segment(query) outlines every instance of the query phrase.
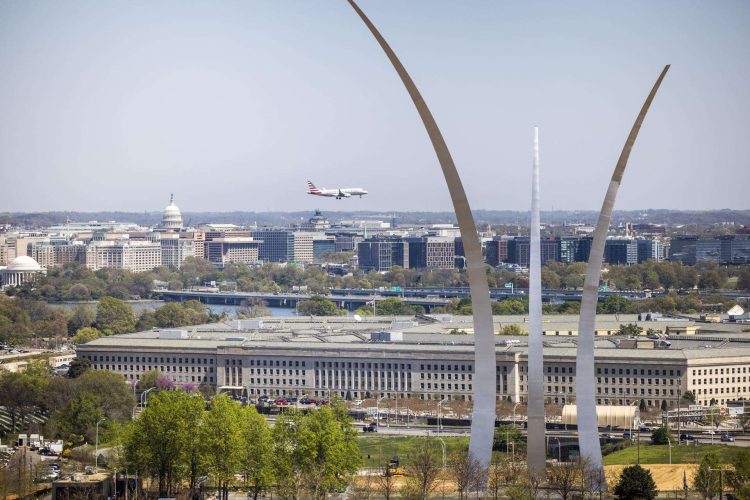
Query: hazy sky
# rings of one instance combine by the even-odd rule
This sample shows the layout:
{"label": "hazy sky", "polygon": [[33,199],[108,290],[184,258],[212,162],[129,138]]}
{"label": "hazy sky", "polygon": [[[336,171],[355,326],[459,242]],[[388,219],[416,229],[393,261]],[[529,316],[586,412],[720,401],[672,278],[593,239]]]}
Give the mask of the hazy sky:
{"label": "hazy sky", "polygon": [[[347,209],[447,210],[451,205],[435,155],[413,105],[380,47],[345,0],[265,1],[60,1],[0,0],[0,211],[93,210],[162,210],[172,191],[183,211]],[[543,209],[598,209],[616,160],[643,100],[666,62],[673,65],[650,111],[632,155],[616,208],[750,209],[750,1],[518,1],[360,0],[360,5],[380,29],[415,80],[442,129],[474,208],[527,210],[530,204],[532,126],[540,125]],[[305,195],[307,178],[324,187],[361,186],[371,190],[368,197],[341,201]]]}

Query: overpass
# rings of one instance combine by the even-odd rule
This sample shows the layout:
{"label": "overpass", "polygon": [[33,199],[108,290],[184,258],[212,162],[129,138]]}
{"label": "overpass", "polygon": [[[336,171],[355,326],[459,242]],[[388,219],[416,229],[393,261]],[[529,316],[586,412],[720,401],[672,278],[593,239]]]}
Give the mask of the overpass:
{"label": "overpass", "polygon": [[[400,297],[406,304],[422,306],[429,313],[433,308],[447,306],[449,299],[470,297],[469,288],[459,287],[431,288],[402,288],[395,287],[391,289],[331,289],[326,297],[336,303],[338,307],[352,311],[369,304],[376,303],[391,297]],[[295,308],[299,302],[311,299],[311,294],[293,293],[232,292],[186,290],[174,291],[168,290],[153,290],[154,294],[159,295],[166,301],[184,302],[190,300],[197,300],[205,304],[220,305],[241,305],[263,300],[269,307],[282,307]],[[581,292],[573,290],[544,290],[543,301],[549,303],[581,300]],[[490,292],[492,300],[504,300],[510,298],[525,300],[527,289],[518,289],[492,288]],[[650,292],[600,292],[601,301],[612,295],[619,295],[630,300],[640,300],[650,296]]]}

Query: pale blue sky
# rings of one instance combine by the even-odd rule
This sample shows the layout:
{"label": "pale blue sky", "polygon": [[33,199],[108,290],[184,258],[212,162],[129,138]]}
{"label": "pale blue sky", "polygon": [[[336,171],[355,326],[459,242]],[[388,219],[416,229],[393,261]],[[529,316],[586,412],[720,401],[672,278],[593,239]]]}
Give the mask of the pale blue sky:
{"label": "pale blue sky", "polygon": [[[62,1],[0,0],[0,211],[87,210],[161,210],[173,191],[182,210],[294,210],[305,209],[446,210],[451,205],[431,146],[411,102],[384,54],[346,1]],[[750,208],[750,1],[545,1],[523,2],[410,0],[390,1],[360,0],[360,4],[393,47],[419,87],[446,137],[474,208],[527,210],[529,206],[532,126],[541,126],[542,208],[598,209],[611,172],[636,113],[665,63],[673,64],[636,143],[616,208],[672,208],[677,209]],[[365,186],[369,197],[339,201],[305,195],[307,177],[324,186]]]}

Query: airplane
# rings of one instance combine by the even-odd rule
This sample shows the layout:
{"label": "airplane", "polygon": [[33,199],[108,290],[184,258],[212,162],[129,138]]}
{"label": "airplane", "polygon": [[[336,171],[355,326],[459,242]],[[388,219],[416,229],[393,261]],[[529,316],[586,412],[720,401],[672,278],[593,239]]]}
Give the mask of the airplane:
{"label": "airplane", "polygon": [[368,194],[368,191],[362,188],[338,188],[334,189],[318,188],[309,180],[307,181],[308,189],[308,194],[312,195],[328,197],[335,197],[336,199],[349,198],[354,195],[361,197]]}

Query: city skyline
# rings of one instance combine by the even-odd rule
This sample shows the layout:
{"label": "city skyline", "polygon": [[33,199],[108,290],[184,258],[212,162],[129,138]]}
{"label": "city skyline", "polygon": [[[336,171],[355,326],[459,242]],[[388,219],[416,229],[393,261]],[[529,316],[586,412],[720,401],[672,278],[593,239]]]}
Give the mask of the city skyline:
{"label": "city skyline", "polygon": [[[134,3],[122,12],[109,5],[4,4],[0,9],[0,60],[9,76],[0,83],[0,102],[8,117],[0,127],[0,172],[7,185],[33,185],[37,195],[32,207],[22,189],[7,192],[0,210],[141,210],[175,190],[180,204],[195,211],[371,210],[388,205],[391,210],[447,210],[451,206],[445,189],[430,176],[435,163],[418,122],[386,63],[373,55],[373,42],[358,29],[345,3],[316,6],[299,3],[245,6],[230,4],[220,6]],[[445,131],[475,210],[525,208],[526,132],[535,124],[545,129],[547,172],[541,186],[546,193],[542,208],[595,210],[598,200],[589,194],[602,190],[634,108],[645,96],[641,90],[664,60],[672,61],[675,76],[660,106],[645,126],[648,133],[635,149],[626,188],[618,204],[619,208],[664,207],[679,209],[746,208],[748,110],[750,103],[744,89],[750,68],[742,52],[750,37],[744,30],[750,9],[740,2],[723,2],[719,8],[697,3],[601,5],[591,3],[510,5],[476,2],[470,9],[442,3],[423,4],[363,3],[408,66]],[[370,188],[370,199],[310,201],[303,181],[311,175],[324,185],[339,182]],[[507,172],[502,187],[486,180],[499,171]]]}

